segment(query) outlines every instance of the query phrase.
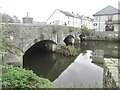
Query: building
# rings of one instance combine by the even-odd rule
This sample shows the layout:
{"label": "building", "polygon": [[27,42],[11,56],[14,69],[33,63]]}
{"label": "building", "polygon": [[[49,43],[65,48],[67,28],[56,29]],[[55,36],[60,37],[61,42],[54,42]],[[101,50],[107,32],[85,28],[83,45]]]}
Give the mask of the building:
{"label": "building", "polygon": [[82,28],[80,27],[85,26],[89,28],[90,29],[94,28],[93,27],[93,19],[88,17],[82,16],[84,15],[80,16],[81,15],[77,14],[72,13],[74,12],[70,13],[66,11],[63,11],[58,9],[57,8],[47,20],[47,24],[56,25],[64,25],[69,26]]}
{"label": "building", "polygon": [[23,19],[23,23],[33,23],[33,18],[31,16],[30,18],[27,11],[27,16],[22,18]]}
{"label": "building", "polygon": [[118,19],[118,15],[120,15],[120,12],[118,12],[119,10],[118,9],[113,7],[109,5],[109,6],[106,7],[99,11],[93,15],[94,17],[94,27],[95,31],[118,31],[119,30],[118,27],[120,23]]}

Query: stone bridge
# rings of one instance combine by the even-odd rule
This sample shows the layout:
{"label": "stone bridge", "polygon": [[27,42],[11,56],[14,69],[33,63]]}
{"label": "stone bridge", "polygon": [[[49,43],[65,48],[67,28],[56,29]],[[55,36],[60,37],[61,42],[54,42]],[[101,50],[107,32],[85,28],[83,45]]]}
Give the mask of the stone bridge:
{"label": "stone bridge", "polygon": [[77,39],[80,33],[80,29],[78,28],[69,27],[65,26],[61,26],[55,25],[56,26],[48,25],[31,24],[2,24],[2,32],[4,36],[3,37],[3,41],[5,41],[9,42],[8,45],[10,47],[8,47],[11,53],[7,53],[4,58],[5,61],[7,62],[11,61],[12,62],[19,60],[19,61],[23,59],[22,58],[25,52],[33,45],[37,42],[41,41],[42,40],[51,40],[57,43],[58,44],[64,44],[63,39],[68,35],[72,35],[76,37]]}

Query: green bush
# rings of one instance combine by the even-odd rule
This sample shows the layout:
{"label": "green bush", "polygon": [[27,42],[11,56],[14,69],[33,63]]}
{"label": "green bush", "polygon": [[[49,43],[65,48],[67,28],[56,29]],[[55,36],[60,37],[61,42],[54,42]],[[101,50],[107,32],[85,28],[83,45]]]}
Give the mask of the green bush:
{"label": "green bush", "polygon": [[37,76],[37,75],[32,72],[34,71],[26,70],[20,67],[6,66],[2,66],[3,71],[2,78],[2,86],[3,90],[5,88],[23,88],[27,89],[32,88],[53,88],[53,83],[51,82],[47,79],[42,78]]}
{"label": "green bush", "polygon": [[87,33],[88,35],[88,28],[84,26],[82,29],[82,33],[86,35]]}

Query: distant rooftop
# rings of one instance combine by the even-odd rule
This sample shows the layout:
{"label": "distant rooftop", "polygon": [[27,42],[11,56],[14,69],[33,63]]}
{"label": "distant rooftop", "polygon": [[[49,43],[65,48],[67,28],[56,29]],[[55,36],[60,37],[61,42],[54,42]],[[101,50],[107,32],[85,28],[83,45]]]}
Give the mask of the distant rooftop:
{"label": "distant rooftop", "polygon": [[55,12],[58,11],[66,15],[67,16],[76,18],[80,19],[84,19],[87,18],[91,20],[92,22],[93,20],[94,19],[81,15],[77,14],[79,13],[75,14],[72,12],[72,13],[65,11],[61,11],[63,10],[56,9],[52,14],[47,20],[48,21]]}
{"label": "distant rooftop", "polygon": [[28,12],[27,11],[27,16],[22,18],[23,19],[23,23],[33,23],[33,18],[31,16],[30,18]]}
{"label": "distant rooftop", "polygon": [[29,17],[29,14],[28,11],[26,17],[22,17],[25,18],[31,18],[33,17]]}
{"label": "distant rooftop", "polygon": [[67,16],[73,17],[81,19],[83,17],[78,14],[74,14],[73,12],[71,13],[57,9],[57,10],[61,12]]}
{"label": "distant rooftop", "polygon": [[[109,5],[109,6],[106,7],[94,14],[93,16],[97,16],[106,15],[111,15],[118,14],[118,9],[113,7]],[[120,15],[120,12],[119,13]]]}

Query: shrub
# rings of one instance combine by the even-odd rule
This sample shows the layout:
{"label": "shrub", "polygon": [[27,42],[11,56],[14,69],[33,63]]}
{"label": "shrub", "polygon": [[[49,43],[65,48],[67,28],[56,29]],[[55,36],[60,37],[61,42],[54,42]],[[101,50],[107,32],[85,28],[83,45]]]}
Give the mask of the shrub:
{"label": "shrub", "polygon": [[82,33],[85,35],[89,34],[88,33],[88,28],[84,26],[82,29]]}
{"label": "shrub", "polygon": [[32,73],[34,72],[30,70],[26,70],[20,67],[6,66],[2,66],[3,71],[2,78],[2,86],[3,90],[5,88],[23,88],[27,89],[34,88],[51,88],[53,87],[53,83],[51,82],[47,79],[46,79],[39,77],[34,73]]}
{"label": "shrub", "polygon": [[73,46],[67,45],[69,46],[61,46],[61,48],[60,49],[56,49],[56,52],[62,54],[66,56],[76,56],[77,55],[77,51],[75,47]]}

